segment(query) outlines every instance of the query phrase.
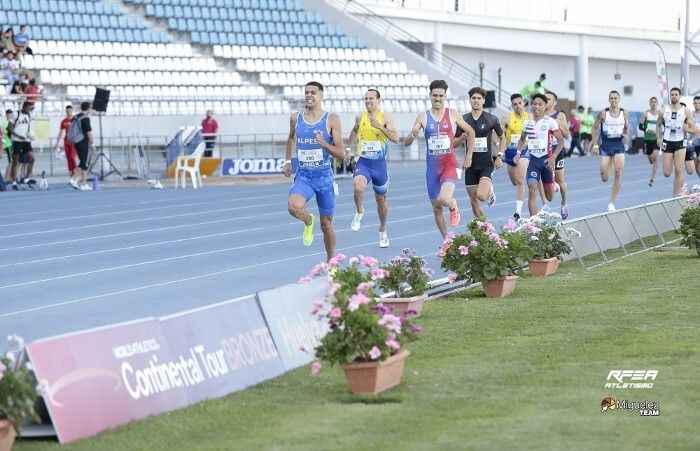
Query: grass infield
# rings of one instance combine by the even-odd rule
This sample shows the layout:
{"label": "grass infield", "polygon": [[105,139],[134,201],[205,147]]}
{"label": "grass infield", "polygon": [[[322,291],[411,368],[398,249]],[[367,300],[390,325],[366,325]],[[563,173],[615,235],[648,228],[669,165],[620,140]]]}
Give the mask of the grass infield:
{"label": "grass infield", "polygon": [[[506,299],[487,300],[478,289],[426,303],[420,322],[425,329],[419,341],[410,344],[410,351],[401,385],[376,397],[351,397],[338,368],[325,368],[314,378],[305,367],[245,391],[135,423],[65,447],[46,441],[19,441],[16,450],[60,448],[99,450],[147,449],[242,449],[325,449],[353,450],[376,449],[424,450],[429,449],[665,449],[700,449],[700,407],[699,373],[700,261],[695,252],[674,248],[645,253],[584,272],[575,261],[562,265],[557,275],[546,278],[521,277],[514,294]],[[659,370],[653,389],[604,389],[608,372],[615,369]],[[638,411],[615,410],[601,413],[601,400],[609,395],[618,400],[659,402],[659,417],[641,417]]]}

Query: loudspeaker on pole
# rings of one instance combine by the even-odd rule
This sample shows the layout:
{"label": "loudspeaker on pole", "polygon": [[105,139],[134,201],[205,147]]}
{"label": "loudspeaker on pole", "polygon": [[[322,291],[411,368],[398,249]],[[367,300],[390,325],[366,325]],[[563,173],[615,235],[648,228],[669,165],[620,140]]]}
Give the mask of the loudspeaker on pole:
{"label": "loudspeaker on pole", "polygon": [[97,112],[106,112],[107,106],[109,101],[110,91],[102,88],[97,87],[92,105],[92,109]]}

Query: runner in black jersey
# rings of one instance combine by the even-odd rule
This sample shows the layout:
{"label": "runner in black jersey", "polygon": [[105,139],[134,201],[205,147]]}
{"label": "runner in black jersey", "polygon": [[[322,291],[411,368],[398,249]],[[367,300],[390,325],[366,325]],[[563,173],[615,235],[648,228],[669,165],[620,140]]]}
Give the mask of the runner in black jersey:
{"label": "runner in black jersey", "polygon": [[[484,216],[480,203],[488,200],[489,205],[493,205],[496,199],[492,182],[492,174],[494,167],[499,168],[503,165],[503,153],[506,143],[503,129],[498,118],[494,115],[483,111],[483,106],[485,99],[486,91],[480,87],[475,87],[469,90],[469,94],[472,111],[462,117],[474,129],[476,138],[472,156],[467,153],[463,167],[465,183],[474,216],[478,218]],[[492,155],[492,141],[494,133],[499,141],[499,148],[498,153],[494,159]],[[461,136],[463,131],[458,127],[455,137],[455,146],[463,144],[464,140]]]}

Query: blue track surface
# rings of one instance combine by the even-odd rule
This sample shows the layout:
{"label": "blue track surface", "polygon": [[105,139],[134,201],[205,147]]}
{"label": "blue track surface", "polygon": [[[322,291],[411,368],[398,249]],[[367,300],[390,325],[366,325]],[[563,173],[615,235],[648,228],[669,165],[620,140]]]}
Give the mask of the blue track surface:
{"label": "blue track surface", "polygon": [[[68,187],[54,187],[48,192],[0,192],[3,238],[0,248],[0,336],[15,332],[28,340],[147,316],[167,314],[224,300],[293,282],[326,256],[319,228],[311,248],[301,246],[301,223],[290,217],[286,210],[287,184],[265,185],[209,186],[202,190],[105,189],[94,192],[76,192]],[[354,211],[351,179],[341,179],[336,211],[337,251],[350,255],[363,254],[388,259],[398,254],[403,247],[412,247],[427,258],[439,277],[441,273],[435,253],[441,241],[426,194],[424,164],[391,165],[388,231],[392,246],[381,250],[377,243],[377,218],[372,194],[366,193],[366,213],[361,231],[353,232],[348,228]],[[567,179],[569,186],[569,206],[572,218],[606,211],[611,184],[600,183],[597,158],[567,159]],[[628,157],[618,209],[670,197],[672,179],[657,178],[656,187],[647,187],[649,166],[644,156]],[[491,219],[501,223],[514,212],[514,190],[503,168],[494,174],[498,203],[484,210]],[[463,218],[459,231],[472,218],[463,185],[457,191]],[[697,176],[687,176],[690,183],[697,183]],[[313,199],[309,204],[311,211],[317,211]],[[558,197],[552,204],[558,208]]]}

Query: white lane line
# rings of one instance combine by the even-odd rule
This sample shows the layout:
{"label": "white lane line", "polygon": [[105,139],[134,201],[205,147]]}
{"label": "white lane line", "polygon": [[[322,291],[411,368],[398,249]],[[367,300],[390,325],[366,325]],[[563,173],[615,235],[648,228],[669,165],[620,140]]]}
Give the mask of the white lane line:
{"label": "white lane line", "polygon": [[[212,250],[176,256],[133,263],[109,267],[78,273],[69,274],[47,278],[0,286],[0,289],[13,288],[44,283],[97,274],[106,272],[132,268],[195,257],[217,254],[232,251],[245,249],[291,241],[299,240],[298,236],[293,237],[232,247]],[[433,214],[399,219],[390,223],[397,223],[406,222],[433,217]],[[314,236],[321,236],[320,232]]]}
{"label": "white lane line", "polygon": [[[325,251],[318,252],[280,259],[242,266],[228,268],[210,273],[197,275],[158,283],[116,291],[57,303],[43,305],[27,309],[14,311],[5,313],[0,313],[0,318],[13,316],[21,314],[34,312],[88,301],[112,296],[125,294],[143,290],[186,282],[248,269],[251,269],[289,261],[307,258],[311,256],[325,256]],[[343,251],[370,246],[376,246],[376,241],[337,249],[338,252]],[[435,233],[432,229],[431,231],[395,237],[396,240],[411,238],[425,235]]]}

